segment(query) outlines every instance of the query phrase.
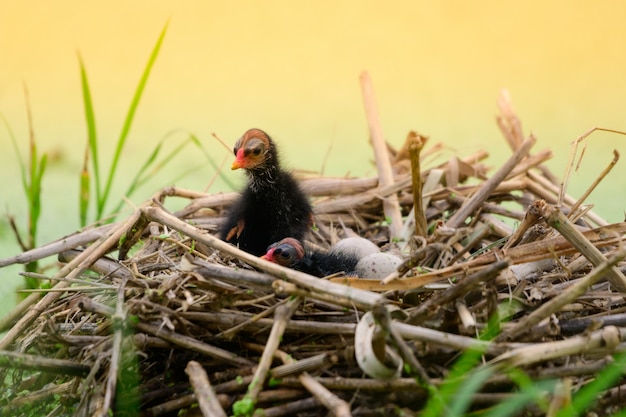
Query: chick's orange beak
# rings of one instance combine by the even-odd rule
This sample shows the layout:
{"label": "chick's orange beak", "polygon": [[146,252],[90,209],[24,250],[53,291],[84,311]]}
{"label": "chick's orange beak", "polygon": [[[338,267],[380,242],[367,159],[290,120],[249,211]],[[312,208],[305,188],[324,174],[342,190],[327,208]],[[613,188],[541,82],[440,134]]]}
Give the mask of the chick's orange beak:
{"label": "chick's orange beak", "polygon": [[240,148],[237,152],[235,161],[232,163],[231,168],[233,170],[240,169],[238,168],[243,168],[245,165],[244,152],[243,148]]}
{"label": "chick's orange beak", "polygon": [[270,262],[276,263],[273,257],[273,254],[275,249],[274,248],[270,248],[265,255],[261,256],[261,258]]}

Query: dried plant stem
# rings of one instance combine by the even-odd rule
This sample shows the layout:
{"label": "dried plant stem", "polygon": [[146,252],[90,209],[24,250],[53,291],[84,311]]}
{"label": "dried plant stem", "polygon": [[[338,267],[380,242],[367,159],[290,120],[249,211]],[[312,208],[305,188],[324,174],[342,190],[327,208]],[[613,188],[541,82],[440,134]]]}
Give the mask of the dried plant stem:
{"label": "dried plant stem", "polygon": [[532,364],[557,358],[561,358],[599,349],[601,353],[606,354],[612,353],[618,345],[626,336],[626,332],[613,326],[608,326],[591,333],[587,335],[575,336],[565,340],[552,342],[531,344],[531,345],[519,347],[502,354],[488,363],[511,367],[526,366]]}
{"label": "dried plant stem", "polygon": [[508,90],[502,89],[497,99],[497,104],[503,117],[497,117],[497,122],[506,140],[513,151],[517,150],[521,145],[523,141],[523,134],[521,124],[521,122],[517,116],[513,108],[511,99]]}
{"label": "dried plant stem", "polygon": [[124,293],[126,280],[124,280],[118,288],[117,298],[115,314],[112,319],[114,329],[113,340],[113,344],[108,372],[106,382],[104,398],[102,403],[99,408],[94,414],[94,416],[107,417],[112,407],[112,402],[115,395],[116,387],[119,375],[118,374],[122,359],[122,348],[124,323],[126,320],[124,305]]}
{"label": "dried plant stem", "polygon": [[[298,377],[299,382],[323,405],[337,417],[351,417],[350,405],[338,397],[331,392],[314,378],[306,372],[302,372]],[[291,364],[295,362],[289,355],[282,351],[278,350],[275,352],[285,364]]]}
{"label": "dried plant stem", "polygon": [[[557,230],[575,248],[589,260],[593,265],[597,267],[606,262],[606,259],[599,249],[590,242],[571,222],[558,208],[546,204],[542,211],[542,215],[548,224]],[[621,292],[626,292],[626,276],[618,269],[613,265],[607,272],[607,278],[616,289]]]}
{"label": "dried plant stem", "polygon": [[[393,184],[394,179],[386,144],[381,125],[377,105],[374,94],[372,82],[369,73],[365,71],[361,74],[360,79],[366,115],[370,133],[371,142],[373,147],[381,186],[387,186]],[[383,200],[383,207],[385,215],[390,221],[390,233],[392,238],[398,237],[400,233],[402,225],[402,218],[397,196],[394,194]]]}
{"label": "dried plant stem", "polygon": [[409,150],[411,165],[413,199],[414,203],[413,207],[415,222],[415,235],[423,237],[427,237],[428,233],[423,201],[422,196],[422,187],[420,161],[420,154],[423,148],[425,141],[422,137],[415,132],[410,132],[409,137]]}
{"label": "dried plant stem", "polygon": [[527,156],[530,149],[536,141],[532,135],[526,139],[503,166],[488,180],[483,183],[478,190],[446,223],[446,227],[457,228],[464,223],[466,218],[472,214],[491,194],[523,158]]}
{"label": "dried plant stem", "polygon": [[542,305],[531,314],[521,319],[511,327],[503,331],[496,337],[495,341],[502,341],[514,339],[529,331],[542,320],[559,311],[565,305],[572,302],[585,293],[589,287],[603,278],[608,270],[626,257],[626,249],[622,249],[613,255],[606,261],[595,268],[584,278],[577,280],[576,283],[560,293],[550,301]]}
{"label": "dried plant stem", "polygon": [[[486,265],[508,257],[513,265],[551,258],[555,255],[560,256],[574,253],[576,249],[563,235],[558,237],[537,241],[507,249],[496,249],[463,263],[456,264],[425,274],[398,279],[391,281],[387,284],[383,284],[380,280],[344,277],[332,278],[331,281],[371,291],[377,291],[412,290],[456,275],[472,273]],[[614,245],[621,243],[626,229],[626,223],[617,223],[581,233],[589,242],[599,247]]]}
{"label": "dried plant stem", "polygon": [[[136,329],[144,333],[158,337],[173,344],[190,350],[195,351],[237,366],[252,366],[252,362],[246,359],[240,357],[229,351],[215,347],[199,341],[191,337],[180,334],[166,329],[162,327],[146,323],[139,322],[133,324]],[[109,317],[113,316],[114,312],[112,308],[96,302],[90,298],[83,297],[78,304],[82,310],[94,312]]]}
{"label": "dried plant stem", "polygon": [[205,371],[199,363],[195,361],[189,361],[185,369],[186,374],[188,375],[191,386],[192,386],[201,411],[204,417],[226,417],[227,415],[221,405],[211,384]]}
{"label": "dried plant stem", "polygon": [[256,404],[258,400],[258,396],[262,389],[269,372],[274,355],[279,346],[288,322],[291,317],[303,300],[302,298],[298,297],[291,300],[285,304],[278,307],[275,314],[275,320],[270,333],[261,358],[254,375],[252,383],[248,387],[248,391],[245,398],[253,403],[251,404]]}
{"label": "dried plant stem", "polygon": [[461,279],[458,284],[438,293],[417,307],[411,312],[406,322],[413,324],[418,324],[424,321],[430,313],[434,313],[442,306],[466,294],[471,288],[475,288],[481,283],[497,277],[498,273],[510,265],[509,260],[505,259],[496,262],[482,269],[467,277]]}
{"label": "dried plant stem", "polygon": [[612,170],[619,160],[620,155],[618,151],[614,150],[614,156],[612,160],[609,164],[593,182],[581,196],[571,208],[570,215],[573,215],[583,203],[587,198],[599,184],[609,173]]}
{"label": "dried plant stem", "polygon": [[26,354],[7,351],[0,351],[0,363],[2,363],[2,367],[13,367],[19,369],[31,370],[35,371],[72,376],[79,376],[83,377],[87,375],[90,370],[89,366],[68,360],[49,358],[45,358]]}
{"label": "dried plant stem", "polygon": [[42,259],[76,247],[91,243],[105,236],[110,230],[116,226],[115,224],[108,224],[73,234],[36,248],[27,251],[9,258],[0,259],[0,268],[17,263],[24,264]]}

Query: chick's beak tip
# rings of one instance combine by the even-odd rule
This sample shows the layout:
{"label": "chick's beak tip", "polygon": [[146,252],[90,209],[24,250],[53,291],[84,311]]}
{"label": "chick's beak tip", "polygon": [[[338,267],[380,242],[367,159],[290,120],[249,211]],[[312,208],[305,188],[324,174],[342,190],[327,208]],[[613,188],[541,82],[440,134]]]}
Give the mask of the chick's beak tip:
{"label": "chick's beak tip", "polygon": [[244,167],[245,163],[244,158],[244,152],[243,148],[240,148],[237,152],[235,161],[232,162],[231,169],[234,170],[239,169]]}

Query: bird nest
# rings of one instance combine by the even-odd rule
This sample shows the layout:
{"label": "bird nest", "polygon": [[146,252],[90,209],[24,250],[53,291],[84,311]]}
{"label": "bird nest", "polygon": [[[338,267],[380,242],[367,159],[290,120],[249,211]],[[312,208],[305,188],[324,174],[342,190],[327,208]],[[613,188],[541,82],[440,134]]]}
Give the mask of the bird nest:
{"label": "bird nest", "polygon": [[[498,125],[515,153],[489,176],[483,163],[487,152],[452,159],[432,168],[419,166],[440,147],[424,147],[425,139],[413,132],[399,151],[380,144],[373,115],[370,123],[380,178],[303,178],[301,184],[314,206],[315,225],[307,244],[323,249],[345,236],[357,234],[404,258],[398,270],[383,279],[337,276],[321,279],[262,260],[216,238],[215,230],[237,193],[210,195],[174,188],[164,189],[123,221],[90,228],[1,262],[0,266],[58,255],[61,268],[50,278],[53,286],[24,300],[9,317],[12,327],[0,342],[2,415],[158,415],[248,415],[262,409],[265,416],[356,416],[417,415],[426,407],[446,409],[444,388],[483,376],[463,401],[473,410],[487,409],[523,396],[518,369],[536,382],[539,400],[526,403],[526,415],[543,415],[568,405],[574,394],[615,361],[613,355],[623,350],[626,333],[624,258],[625,223],[609,224],[564,192],[544,164],[551,152],[529,153],[536,139],[523,137],[518,119],[504,95]],[[600,390],[594,410],[602,416],[624,401],[618,377]],[[173,213],[165,208],[170,199],[189,199],[184,209]],[[560,381],[540,391],[545,381]]]}

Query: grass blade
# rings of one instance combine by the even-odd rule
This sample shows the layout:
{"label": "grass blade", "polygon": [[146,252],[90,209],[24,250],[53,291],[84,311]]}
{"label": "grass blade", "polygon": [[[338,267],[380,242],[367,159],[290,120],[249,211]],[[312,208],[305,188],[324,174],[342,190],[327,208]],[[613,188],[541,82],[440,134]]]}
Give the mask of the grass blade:
{"label": "grass blade", "polygon": [[85,150],[83,165],[80,175],[79,190],[79,208],[80,226],[84,228],[87,224],[87,220],[90,198],[90,181],[91,177],[90,175],[88,166],[89,154],[90,149],[88,144]]}
{"label": "grass blade", "polygon": [[[85,117],[87,125],[88,143],[88,148],[92,156],[93,172],[96,191],[96,201],[98,206],[103,205],[101,193],[101,185],[99,171],[99,157],[94,109],[89,85],[85,67],[80,54],[78,56],[80,65],[81,81],[85,111]],[[83,221],[81,216],[81,226],[86,225],[86,216],[84,225]],[[78,200],[82,202],[82,194]]]}
{"label": "grass blade", "polygon": [[25,194],[28,194],[28,188],[26,171],[26,167],[17,143],[14,133],[11,128],[8,122],[3,114],[0,114],[0,116],[9,134],[9,136],[13,145],[18,162],[20,169],[23,191],[24,189]]}
{"label": "grass blade", "polygon": [[134,118],[135,113],[151,71],[159,52],[163,40],[167,30],[168,24],[166,24],[161,33],[147,63],[130,105],[115,151],[113,160],[108,174],[108,178],[106,184],[98,209],[97,217],[101,219],[117,168],[118,163]]}

